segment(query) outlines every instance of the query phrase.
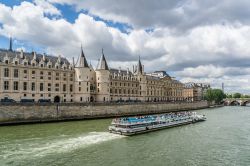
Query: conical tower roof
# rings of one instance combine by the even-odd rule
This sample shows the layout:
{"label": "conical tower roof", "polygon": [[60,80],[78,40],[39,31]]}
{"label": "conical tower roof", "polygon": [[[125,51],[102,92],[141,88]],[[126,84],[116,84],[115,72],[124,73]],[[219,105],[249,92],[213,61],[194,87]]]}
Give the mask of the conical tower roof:
{"label": "conical tower roof", "polygon": [[87,62],[86,58],[83,51],[82,46],[81,47],[81,53],[79,57],[77,62],[76,67],[89,67],[88,63]]}
{"label": "conical tower roof", "polygon": [[143,71],[141,70],[143,70],[142,65],[140,59],[140,55],[139,58],[137,68],[137,73],[140,74],[138,73],[142,74]]}
{"label": "conical tower roof", "polygon": [[99,61],[97,66],[97,70],[109,70],[106,60],[104,55],[103,48],[102,51],[102,55]]}

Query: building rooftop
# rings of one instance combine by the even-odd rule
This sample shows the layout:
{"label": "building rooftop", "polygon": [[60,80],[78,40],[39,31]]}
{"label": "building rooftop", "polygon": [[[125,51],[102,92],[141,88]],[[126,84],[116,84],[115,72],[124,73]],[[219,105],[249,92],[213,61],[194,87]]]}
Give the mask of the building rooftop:
{"label": "building rooftop", "polygon": [[[35,52],[31,52],[13,51],[4,49],[0,49],[0,62],[4,62],[4,57],[6,57],[6,55],[9,59],[11,63],[15,57],[19,59],[19,63],[23,63],[21,62],[25,59],[28,60],[28,64],[30,65],[32,60],[34,59],[34,55],[35,56],[35,60],[38,64],[43,58],[45,64],[48,64],[46,63],[51,62],[54,67],[56,63],[60,63],[58,64],[63,65],[65,63],[67,65],[69,65],[70,64],[68,60],[65,58],[42,54],[36,54]],[[60,60],[58,59],[60,58]]]}

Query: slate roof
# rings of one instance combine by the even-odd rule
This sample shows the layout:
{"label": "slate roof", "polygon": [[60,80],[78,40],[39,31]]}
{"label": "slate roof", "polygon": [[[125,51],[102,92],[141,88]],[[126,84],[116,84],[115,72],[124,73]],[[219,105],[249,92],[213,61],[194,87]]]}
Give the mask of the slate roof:
{"label": "slate roof", "polygon": [[[110,73],[119,73],[119,69],[116,69],[112,68],[108,71],[110,71]],[[127,74],[127,70],[120,70],[120,73],[126,75]],[[133,72],[129,71],[129,74],[132,75],[132,73]]]}
{"label": "slate roof", "polygon": [[146,79],[149,80],[160,80],[162,78],[159,77],[146,75]]}
{"label": "slate roof", "polygon": [[76,67],[89,67],[88,63],[87,62],[86,58],[83,51],[82,46],[81,49],[81,54],[78,59],[78,61]]}
{"label": "slate roof", "polygon": [[[6,55],[7,54],[10,59],[10,61],[11,63],[16,56],[20,61],[21,64],[22,62],[25,58],[22,58],[21,57],[21,52],[17,51],[13,51],[2,49],[0,49],[0,62],[3,62]],[[55,65],[58,60],[58,57],[49,55],[45,55],[45,66],[49,61],[52,63],[52,66],[56,66]],[[34,54],[34,52],[23,52],[24,57],[26,57],[27,60],[29,65],[31,64],[31,60],[33,60]],[[63,65],[65,63],[66,65],[70,65],[69,61],[65,58],[61,57],[61,60],[60,65]],[[42,54],[36,54],[36,62],[39,63],[43,57],[44,55]]]}
{"label": "slate roof", "polygon": [[106,61],[103,50],[102,48],[102,55],[99,61],[97,66],[97,70],[109,70],[109,68]]}

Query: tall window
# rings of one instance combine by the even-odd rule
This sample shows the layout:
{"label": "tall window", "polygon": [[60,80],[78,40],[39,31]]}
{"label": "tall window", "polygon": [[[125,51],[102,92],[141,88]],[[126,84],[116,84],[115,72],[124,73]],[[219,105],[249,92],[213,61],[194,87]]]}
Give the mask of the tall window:
{"label": "tall window", "polygon": [[63,90],[65,93],[66,89],[66,84],[63,84]]}
{"label": "tall window", "polygon": [[51,83],[48,83],[48,91],[51,91]]}
{"label": "tall window", "polygon": [[74,91],[73,90],[73,86],[74,85],[70,84],[70,92]]}
{"label": "tall window", "polygon": [[32,82],[31,89],[33,91],[35,91],[35,82]]}
{"label": "tall window", "polygon": [[27,82],[23,82],[23,90],[26,91],[27,89]]}
{"label": "tall window", "polygon": [[14,90],[18,90],[18,82],[16,81],[14,81]]}
{"label": "tall window", "polygon": [[17,78],[18,78],[19,73],[18,70],[19,69],[14,69],[14,77]]}
{"label": "tall window", "polygon": [[9,77],[9,69],[8,68],[4,68],[4,77]]}
{"label": "tall window", "polygon": [[9,90],[9,81],[4,81],[4,90]]}
{"label": "tall window", "polygon": [[59,89],[59,84],[55,84],[55,88],[56,86],[55,91],[57,91],[58,93]]}
{"label": "tall window", "polygon": [[40,91],[43,91],[44,90],[44,86],[43,85],[45,84],[41,83],[40,84]]}

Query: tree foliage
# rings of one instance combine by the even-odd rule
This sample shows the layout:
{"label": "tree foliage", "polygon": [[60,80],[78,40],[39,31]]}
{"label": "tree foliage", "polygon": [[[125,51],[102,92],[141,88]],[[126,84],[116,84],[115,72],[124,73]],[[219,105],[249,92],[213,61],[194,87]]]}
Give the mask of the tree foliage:
{"label": "tree foliage", "polygon": [[225,97],[226,99],[226,96],[221,89],[208,89],[205,96],[206,97],[204,98],[210,102],[215,101],[215,103],[219,104]]}
{"label": "tree foliage", "polygon": [[241,93],[234,93],[233,96],[233,98],[241,98],[242,94],[241,96]]}

